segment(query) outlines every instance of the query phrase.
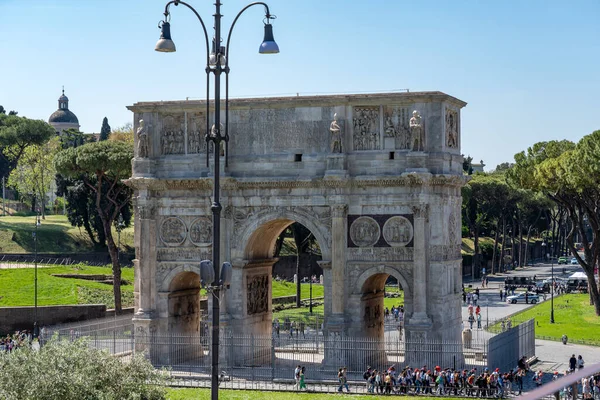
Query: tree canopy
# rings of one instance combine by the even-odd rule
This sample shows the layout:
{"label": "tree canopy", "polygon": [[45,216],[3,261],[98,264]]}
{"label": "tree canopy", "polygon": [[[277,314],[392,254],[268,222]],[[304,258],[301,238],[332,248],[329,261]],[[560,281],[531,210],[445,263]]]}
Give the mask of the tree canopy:
{"label": "tree canopy", "polygon": [[132,190],[120,181],[131,176],[131,160],[133,156],[133,149],[124,142],[106,140],[98,142],[88,143],[81,146],[60,151],[56,156],[54,161],[57,172],[66,177],[83,180],[84,184],[92,191],[95,199],[95,210],[101,220],[109,252],[112,260],[115,303],[115,308],[119,314],[121,311],[121,295],[120,291],[121,273],[118,251],[113,238],[111,228],[114,220],[130,205]]}
{"label": "tree canopy", "polygon": [[[572,253],[584,270],[588,278],[591,300],[594,304],[597,316],[600,316],[600,296],[594,274],[594,268],[598,264],[600,248],[600,167],[600,129],[584,137],[576,144],[566,140],[536,143],[526,151],[515,155],[516,166],[507,174],[507,178],[518,186],[542,192],[558,205],[566,210],[570,226],[567,236],[567,242]],[[584,258],[580,256],[575,245],[576,236],[583,244]]]}
{"label": "tree canopy", "polygon": [[9,176],[11,172],[17,165],[26,148],[31,145],[41,145],[47,142],[55,133],[54,128],[42,120],[36,120],[0,113],[0,176]]}
{"label": "tree canopy", "polygon": [[101,128],[100,134],[99,141],[103,141],[108,139],[110,134],[111,134],[111,128],[109,124],[108,125],[108,121],[107,117],[104,117]]}

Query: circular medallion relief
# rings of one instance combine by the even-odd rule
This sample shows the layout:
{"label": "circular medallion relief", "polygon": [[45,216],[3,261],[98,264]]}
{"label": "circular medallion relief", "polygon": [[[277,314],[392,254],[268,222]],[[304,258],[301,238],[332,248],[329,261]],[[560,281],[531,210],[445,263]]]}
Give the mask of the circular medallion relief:
{"label": "circular medallion relief", "polygon": [[190,227],[189,232],[189,239],[194,245],[203,247],[210,246],[212,242],[212,222],[209,218],[205,217],[200,217],[193,221]]}
{"label": "circular medallion relief", "polygon": [[355,244],[360,247],[369,247],[374,245],[380,239],[380,228],[378,223],[373,218],[365,216],[361,216],[353,222],[350,228],[350,237]]}
{"label": "circular medallion relief", "polygon": [[169,246],[176,246],[180,245],[184,242],[187,235],[187,229],[185,224],[180,218],[176,217],[169,217],[164,219],[161,225],[160,232],[160,237],[163,242],[164,243]]}
{"label": "circular medallion relief", "polygon": [[383,226],[383,235],[386,242],[393,247],[402,247],[407,245],[413,239],[413,227],[409,220],[401,216],[395,216],[388,219]]}

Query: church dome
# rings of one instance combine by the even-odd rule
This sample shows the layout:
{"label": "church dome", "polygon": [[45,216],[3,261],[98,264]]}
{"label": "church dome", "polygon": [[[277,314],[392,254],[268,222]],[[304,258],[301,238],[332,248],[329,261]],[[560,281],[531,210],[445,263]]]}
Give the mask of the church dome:
{"label": "church dome", "polygon": [[56,111],[49,117],[49,118],[48,122],[53,123],[51,122],[58,123],[78,123],[78,119],[74,113],[67,109],[60,109]]}
{"label": "church dome", "polygon": [[58,110],[53,113],[49,118],[48,123],[67,123],[78,124],[78,119],[75,114],[68,109],[68,97],[64,93],[64,88],[62,94],[59,98],[58,101],[59,106]]}

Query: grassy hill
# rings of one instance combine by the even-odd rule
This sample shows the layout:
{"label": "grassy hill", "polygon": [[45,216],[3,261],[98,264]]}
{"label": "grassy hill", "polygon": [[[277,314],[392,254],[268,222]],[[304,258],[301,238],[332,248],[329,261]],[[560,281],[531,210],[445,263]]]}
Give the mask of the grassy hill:
{"label": "grassy hill", "polygon": [[[66,216],[58,215],[51,215],[40,221],[41,225],[37,228],[38,234],[38,252],[45,253],[94,252],[93,245],[85,231],[81,228],[71,226]],[[0,253],[33,253],[35,245],[33,234],[36,220],[36,216],[0,216]],[[121,243],[123,247],[131,247],[133,243],[133,227],[128,227],[121,232]],[[114,230],[115,241],[117,236]]]}
{"label": "grassy hill", "polygon": [[[114,302],[112,290],[112,285],[82,279],[64,278],[52,276],[56,274],[97,275],[112,275],[111,268],[105,267],[93,267],[80,264],[74,266],[44,267],[38,267],[38,305],[89,304],[106,304],[108,308],[114,308]],[[13,269],[0,269],[0,307],[15,306],[32,306],[34,302],[34,268],[15,268]],[[134,276],[132,268],[122,268],[122,278],[129,283],[122,285],[123,307],[133,306],[133,282]]]}

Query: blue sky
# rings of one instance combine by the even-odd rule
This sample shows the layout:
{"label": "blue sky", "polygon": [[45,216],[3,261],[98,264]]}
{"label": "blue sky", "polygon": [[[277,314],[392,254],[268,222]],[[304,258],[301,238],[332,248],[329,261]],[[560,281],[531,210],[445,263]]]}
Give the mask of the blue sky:
{"label": "blue sky", "polygon": [[[262,6],[249,9],[236,24],[230,51],[230,96],[248,96],[376,92],[408,88],[412,91],[439,90],[469,102],[462,115],[462,153],[484,160],[489,170],[537,141],[564,138],[576,141],[600,127],[600,76],[600,1],[510,0],[409,1],[399,0],[269,0],[270,11],[277,16],[273,31],[282,53],[270,57],[256,53],[262,38]],[[205,92],[204,47],[201,26],[190,11],[181,6],[172,8],[172,34],[178,50],[175,54],[163,54],[152,51],[160,33],[158,27],[166,0],[0,0],[1,25],[0,84],[0,105],[31,118],[47,119],[56,108],[62,84],[84,132],[99,132],[104,115],[113,127],[132,121],[132,114],[124,107],[138,101],[174,100],[202,97]],[[223,0],[224,25],[227,30],[233,18],[248,1]],[[212,30],[213,0],[190,0]]]}

